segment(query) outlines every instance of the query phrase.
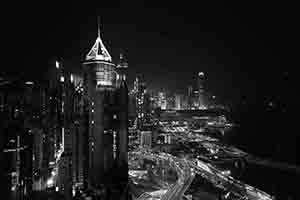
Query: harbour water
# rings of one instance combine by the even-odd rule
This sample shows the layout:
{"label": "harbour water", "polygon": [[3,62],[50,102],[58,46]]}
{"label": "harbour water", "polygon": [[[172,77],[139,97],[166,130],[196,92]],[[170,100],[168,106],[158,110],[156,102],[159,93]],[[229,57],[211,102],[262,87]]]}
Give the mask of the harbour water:
{"label": "harbour water", "polygon": [[[289,127],[287,127],[290,118],[285,119],[277,113],[273,112],[267,112],[263,113],[257,113],[257,115],[249,113],[249,115],[240,115],[238,120],[235,120],[239,125],[225,133],[224,142],[231,144],[246,152],[258,157],[269,160],[299,166],[299,162],[297,159],[297,134]],[[251,163],[247,163],[244,171],[240,179],[245,182],[272,195],[276,195],[276,199],[300,199],[299,186],[300,175],[296,171],[279,169],[275,167],[261,166]]]}

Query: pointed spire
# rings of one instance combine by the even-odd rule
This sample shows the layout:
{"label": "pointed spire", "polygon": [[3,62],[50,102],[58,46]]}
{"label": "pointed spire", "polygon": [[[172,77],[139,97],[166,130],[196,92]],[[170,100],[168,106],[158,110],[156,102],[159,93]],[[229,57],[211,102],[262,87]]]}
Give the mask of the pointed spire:
{"label": "pointed spire", "polygon": [[101,38],[100,31],[100,22],[101,24],[100,20],[100,16],[98,16],[97,19],[98,33],[98,38]]}
{"label": "pointed spire", "polygon": [[98,36],[93,46],[89,52],[86,56],[86,61],[91,61],[89,60],[96,61],[106,61],[111,62],[112,60],[112,59],[109,53],[103,43],[101,38],[100,31],[100,20],[99,16],[97,22],[98,28]]}

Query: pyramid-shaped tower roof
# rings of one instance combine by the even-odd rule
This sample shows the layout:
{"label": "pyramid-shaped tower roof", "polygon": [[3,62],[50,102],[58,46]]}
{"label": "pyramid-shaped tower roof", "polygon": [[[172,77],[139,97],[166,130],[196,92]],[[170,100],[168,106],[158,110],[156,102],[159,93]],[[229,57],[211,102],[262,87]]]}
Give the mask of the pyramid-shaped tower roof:
{"label": "pyramid-shaped tower roof", "polygon": [[108,51],[104,45],[101,38],[100,31],[100,26],[98,22],[98,36],[93,46],[89,52],[86,56],[86,61],[105,61],[112,62],[112,59]]}

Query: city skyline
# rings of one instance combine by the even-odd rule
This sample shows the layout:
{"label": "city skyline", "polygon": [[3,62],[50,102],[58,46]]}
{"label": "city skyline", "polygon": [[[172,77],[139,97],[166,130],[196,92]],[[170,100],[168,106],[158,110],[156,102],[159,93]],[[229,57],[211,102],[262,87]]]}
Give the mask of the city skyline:
{"label": "city skyline", "polygon": [[299,196],[295,180],[300,178],[298,134],[293,129],[297,127],[300,101],[298,78],[291,64],[295,56],[285,56],[293,51],[292,20],[288,21],[293,14],[290,9],[286,14],[285,5],[265,2],[201,2],[197,5],[189,2],[150,2],[133,0],[129,2],[49,3],[28,2],[15,5],[11,17],[6,17],[4,37],[11,44],[3,47],[8,55],[0,73],[0,159],[4,164],[0,169],[5,197],[12,200],[43,199],[68,200],[124,199],[169,199],[226,199],[230,200],[251,199],[260,200],[293,199]]}
{"label": "city skyline", "polygon": [[[14,45],[26,48],[21,56],[26,57],[20,66],[18,71],[33,75],[32,71],[43,72],[45,68],[58,58],[64,59],[65,65],[74,68],[79,66],[80,60],[92,44],[96,28],[96,18],[100,15],[106,45],[114,58],[118,57],[120,51],[125,51],[125,55],[130,61],[130,74],[144,74],[149,87],[158,89],[162,82],[168,88],[184,90],[188,84],[190,77],[200,71],[207,72],[209,89],[224,99],[240,99],[243,95],[253,101],[276,94],[276,87],[286,87],[285,76],[292,76],[289,68],[281,69],[288,64],[282,62],[284,54],[282,48],[289,44],[278,43],[277,38],[282,37],[286,34],[284,30],[276,27],[287,27],[278,18],[285,19],[284,13],[277,16],[275,10],[281,8],[277,4],[263,12],[264,8],[271,6],[266,3],[260,4],[260,7],[254,5],[223,3],[202,3],[198,6],[193,4],[181,6],[175,3],[169,6],[165,4],[158,8],[146,3],[131,2],[118,4],[102,4],[91,9],[88,5],[71,4],[49,5],[49,11],[37,11],[44,23],[36,22],[36,14],[30,14],[30,4],[24,5],[28,14],[24,16],[24,11],[17,12],[9,26],[13,30],[24,30],[21,35],[19,31],[7,37],[20,37],[25,38]],[[270,15],[274,19],[268,22],[267,28],[263,26]],[[14,73],[16,69],[5,67],[5,71]],[[19,20],[18,26],[11,26],[15,20]],[[129,83],[132,84],[135,77],[129,77]],[[271,80],[265,83],[266,76]],[[168,73],[168,80],[163,76]],[[252,12],[256,14],[249,17]],[[293,89],[287,88],[293,92]]]}

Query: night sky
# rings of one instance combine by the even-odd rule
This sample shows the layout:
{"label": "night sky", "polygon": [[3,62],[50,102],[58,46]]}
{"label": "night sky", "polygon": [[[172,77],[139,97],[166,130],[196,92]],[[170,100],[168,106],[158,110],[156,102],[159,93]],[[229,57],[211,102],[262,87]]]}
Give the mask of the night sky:
{"label": "night sky", "polygon": [[2,48],[6,50],[8,65],[2,65],[3,72],[16,75],[21,74],[34,78],[39,77],[52,65],[57,57],[63,58],[65,65],[74,69],[80,67],[80,60],[92,46],[97,36],[97,16],[101,16],[102,39],[113,58],[117,58],[120,51],[124,51],[129,63],[129,85],[132,86],[132,81],[137,73],[143,74],[146,81],[151,88],[159,89],[168,88],[174,90],[184,90],[197,72],[202,71],[207,74],[207,86],[209,91],[226,100],[245,98],[253,102],[267,98],[275,98],[285,102],[298,102],[296,68],[300,65],[293,62],[299,56],[294,52],[297,25],[295,5],[279,3],[272,1],[238,1],[234,2],[214,1],[135,1],[130,0],[119,3],[112,3],[101,1],[94,2],[80,1],[70,4],[53,1],[46,2],[42,1],[18,3],[12,2],[6,5],[7,14],[2,14],[2,24],[4,35]]}

